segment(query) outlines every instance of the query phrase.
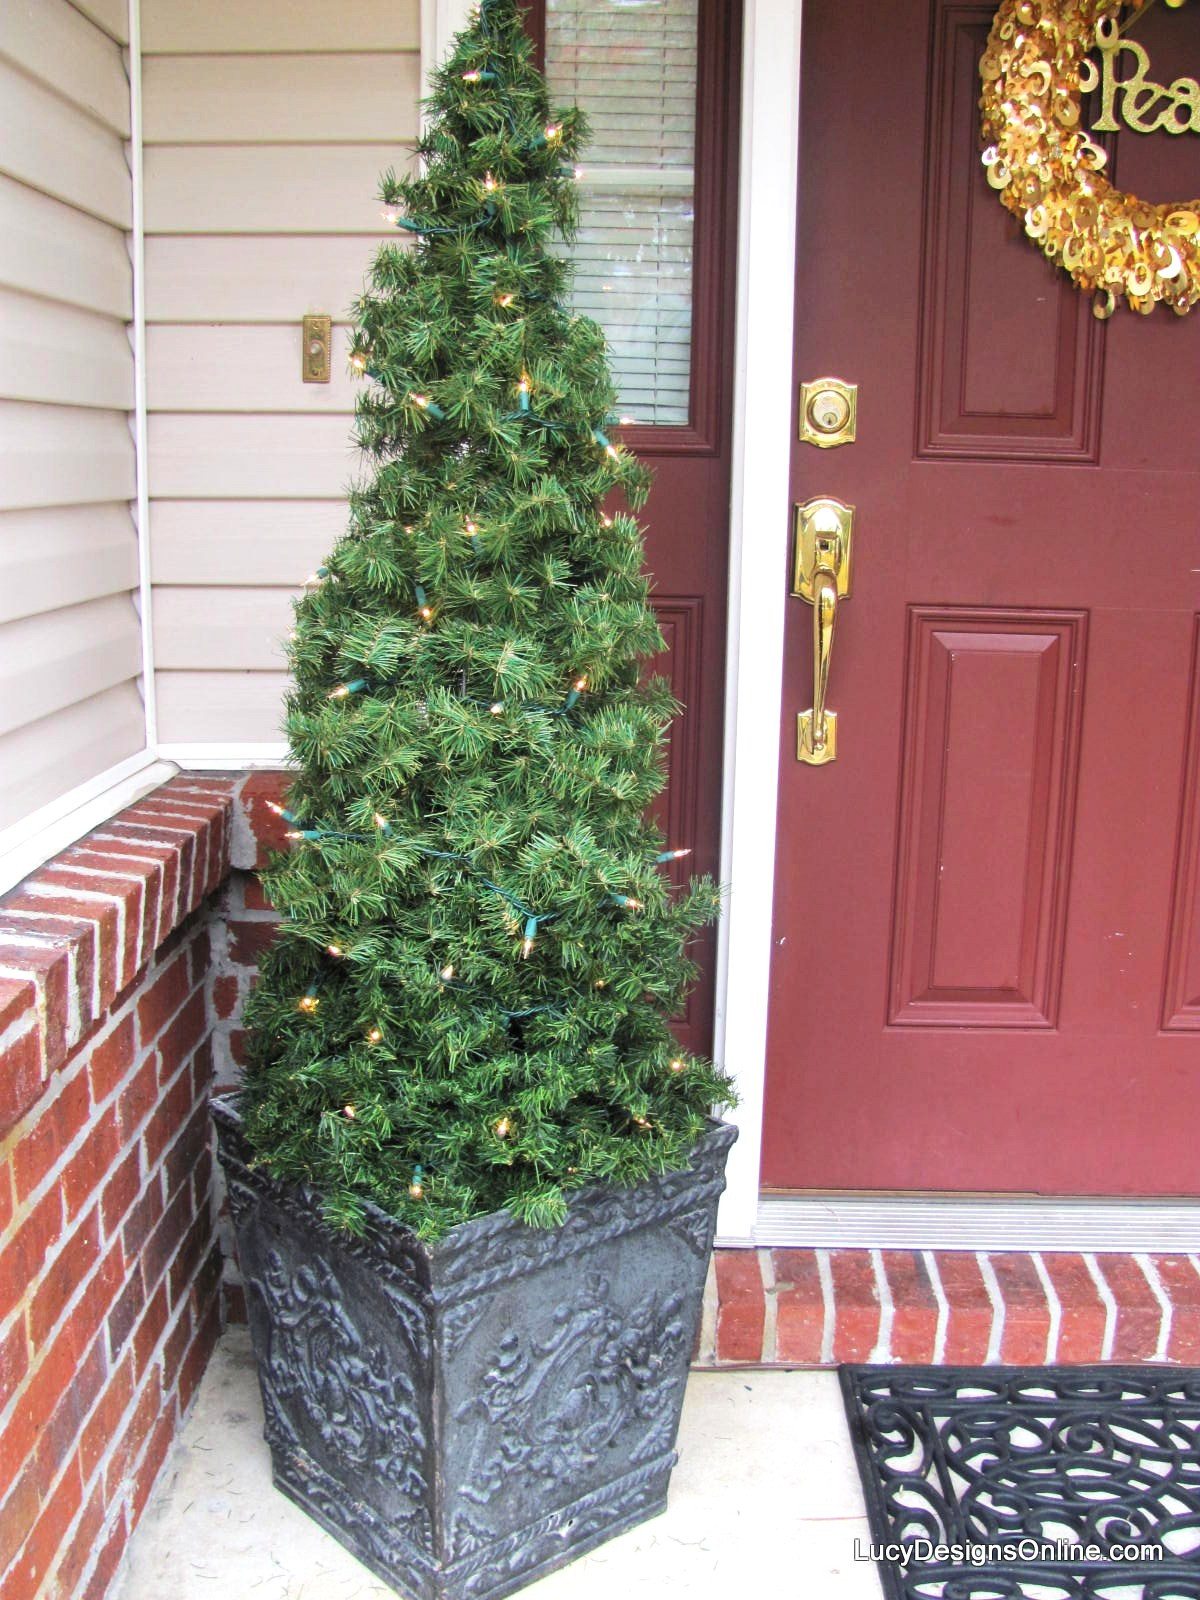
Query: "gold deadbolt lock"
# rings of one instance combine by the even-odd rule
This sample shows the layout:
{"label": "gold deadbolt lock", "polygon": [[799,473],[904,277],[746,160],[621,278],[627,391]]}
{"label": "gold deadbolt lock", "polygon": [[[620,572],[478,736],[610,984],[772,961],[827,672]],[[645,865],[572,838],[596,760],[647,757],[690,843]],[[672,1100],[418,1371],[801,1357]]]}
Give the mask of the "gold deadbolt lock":
{"label": "gold deadbolt lock", "polygon": [[825,377],[802,385],[800,395],[800,440],[823,449],[853,442],[856,436],[857,408],[857,385],[848,384],[837,378]]}

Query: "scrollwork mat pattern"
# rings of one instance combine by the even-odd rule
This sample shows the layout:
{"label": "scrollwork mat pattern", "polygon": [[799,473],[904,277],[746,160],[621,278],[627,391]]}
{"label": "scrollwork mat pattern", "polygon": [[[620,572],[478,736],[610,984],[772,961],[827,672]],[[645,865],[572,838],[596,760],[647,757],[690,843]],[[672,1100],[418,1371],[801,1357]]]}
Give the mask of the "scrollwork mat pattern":
{"label": "scrollwork mat pattern", "polygon": [[[875,1543],[969,1547],[968,1559],[879,1564],[887,1600],[1200,1600],[1200,1370],[1158,1367],[934,1368],[844,1366],[839,1375]],[[989,1560],[980,1547],[1017,1545],[1024,1539],[1044,1547],[1134,1546],[1134,1560]]]}

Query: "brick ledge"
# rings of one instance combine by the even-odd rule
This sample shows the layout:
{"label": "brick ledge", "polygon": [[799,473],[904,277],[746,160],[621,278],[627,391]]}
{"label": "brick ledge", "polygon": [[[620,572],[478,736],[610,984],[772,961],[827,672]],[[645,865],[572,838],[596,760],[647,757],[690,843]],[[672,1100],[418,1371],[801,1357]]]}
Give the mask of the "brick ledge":
{"label": "brick ledge", "polygon": [[239,780],[178,775],[51,859],[0,900],[0,1136],[32,1107],[71,1053],[147,965],[163,942],[229,874],[234,798]]}
{"label": "brick ledge", "polygon": [[1200,1256],[1162,1253],[978,1252],[779,1249],[717,1250],[706,1290],[706,1312],[697,1365],[828,1366],[854,1361],[977,1365],[1118,1362],[1195,1362],[1200,1360]]}

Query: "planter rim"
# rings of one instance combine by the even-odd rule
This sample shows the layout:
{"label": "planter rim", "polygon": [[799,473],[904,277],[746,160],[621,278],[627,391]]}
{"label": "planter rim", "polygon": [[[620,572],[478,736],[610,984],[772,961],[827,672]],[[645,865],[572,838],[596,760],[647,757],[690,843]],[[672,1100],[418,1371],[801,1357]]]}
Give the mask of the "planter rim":
{"label": "planter rim", "polygon": [[[372,1201],[364,1201],[364,1209],[370,1223],[393,1236],[403,1236],[411,1249],[422,1252],[430,1261],[467,1250],[486,1239],[493,1241],[505,1233],[550,1240],[571,1228],[573,1218],[616,1196],[634,1194],[640,1185],[619,1185],[595,1181],[572,1191],[568,1198],[568,1217],[556,1228],[534,1228],[503,1208],[454,1225],[435,1242],[420,1239],[410,1227]],[[737,1125],[709,1117],[707,1130],[696,1140],[687,1167],[668,1169],[643,1181],[659,1183],[693,1174],[699,1156],[719,1154],[722,1172],[725,1154],[739,1136]],[[239,1092],[211,1096],[210,1111],[214,1121],[241,1144],[244,1138]],[[266,1167],[252,1169],[257,1180],[294,1191],[308,1204],[319,1207],[321,1192],[316,1185],[274,1178]]]}

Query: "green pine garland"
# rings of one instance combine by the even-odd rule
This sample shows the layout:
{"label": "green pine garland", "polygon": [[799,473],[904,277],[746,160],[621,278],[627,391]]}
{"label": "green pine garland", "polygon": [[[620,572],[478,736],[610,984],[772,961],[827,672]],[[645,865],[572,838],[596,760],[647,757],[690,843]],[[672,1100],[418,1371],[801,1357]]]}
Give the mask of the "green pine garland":
{"label": "green pine garland", "polygon": [[552,113],[513,0],[487,0],[434,79],[421,177],[384,176],[381,196],[411,241],[381,247],[357,310],[351,362],[372,380],[357,404],[357,438],[377,464],[374,480],[351,495],[350,527],[297,604],[286,731],[299,772],[288,799],[293,850],[274,859],[264,883],[284,922],[248,1008],[250,1062],[241,1106],[255,1159],[278,1177],[314,1184],[332,1221],[359,1229],[369,1200],[432,1240],[454,1224],[505,1206],[533,1226],[560,1224],[570,1189],[597,1179],[624,1185],[684,1164],[713,1104],[735,1102],[730,1080],[708,1062],[682,1053],[668,1028],[697,972],[684,947],[719,911],[719,892],[708,878],[673,893],[662,867],[673,855],[644,813],[664,783],[664,742],[677,707],[662,679],[640,686],[640,660],[664,647],[649,601],[638,522],[600,509],[615,489],[636,509],[646,501],[649,473],[604,433],[615,401],[601,328],[565,309],[569,265],[551,249],[576,223],[575,161],[587,129],[578,109]]}

